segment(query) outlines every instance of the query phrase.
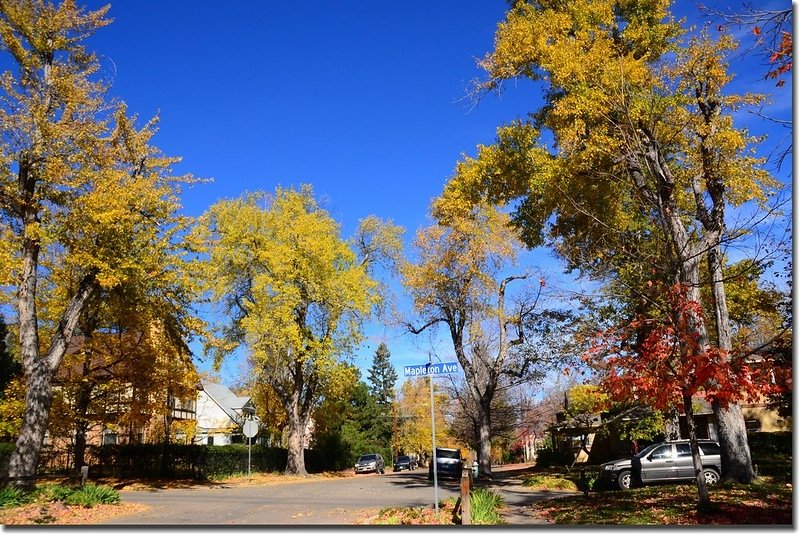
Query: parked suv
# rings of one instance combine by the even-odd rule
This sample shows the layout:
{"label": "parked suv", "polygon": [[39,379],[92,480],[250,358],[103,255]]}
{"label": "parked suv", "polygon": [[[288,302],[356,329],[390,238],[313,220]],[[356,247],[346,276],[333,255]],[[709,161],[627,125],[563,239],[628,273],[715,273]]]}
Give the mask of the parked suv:
{"label": "parked suv", "polygon": [[385,464],[384,460],[380,454],[365,454],[360,457],[354,466],[356,474],[369,472],[373,472],[383,474],[385,470]]}
{"label": "parked suv", "polygon": [[[437,478],[442,477],[460,478],[462,473],[463,464],[463,460],[460,449],[442,448],[436,447],[436,462]],[[432,463],[429,467],[428,479],[433,479],[433,466]]]}
{"label": "parked suv", "polygon": [[394,463],[393,469],[395,472],[400,471],[404,469],[411,470],[415,470],[417,467],[416,461],[409,456],[398,456]]}
{"label": "parked suv", "polygon": [[[620,459],[601,465],[600,479],[606,483],[614,484],[623,490],[631,487],[631,475],[634,467],[641,466],[641,479],[644,484],[661,482],[694,480],[695,476],[690,444],[688,440],[682,440],[653,444],[629,459]],[[710,440],[698,440],[703,470],[702,474],[707,485],[713,485],[719,481],[721,472],[721,464],[720,447],[718,443]]]}

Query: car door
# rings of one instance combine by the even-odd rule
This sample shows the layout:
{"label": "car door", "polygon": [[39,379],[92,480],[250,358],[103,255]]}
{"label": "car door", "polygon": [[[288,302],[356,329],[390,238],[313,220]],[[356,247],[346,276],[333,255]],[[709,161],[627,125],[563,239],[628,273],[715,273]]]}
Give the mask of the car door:
{"label": "car door", "polygon": [[642,479],[644,482],[674,479],[676,475],[674,449],[672,444],[665,444],[656,448],[642,460]]}
{"label": "car door", "polygon": [[694,479],[695,475],[690,443],[679,443],[674,446],[676,446],[676,460],[675,458],[676,476],[679,479]]}

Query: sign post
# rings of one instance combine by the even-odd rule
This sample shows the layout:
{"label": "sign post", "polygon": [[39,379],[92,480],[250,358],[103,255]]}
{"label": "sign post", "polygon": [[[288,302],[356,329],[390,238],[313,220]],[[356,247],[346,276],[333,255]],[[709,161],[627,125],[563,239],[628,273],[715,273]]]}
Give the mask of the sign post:
{"label": "sign post", "polygon": [[251,446],[252,438],[257,434],[258,430],[258,424],[260,420],[257,416],[251,416],[253,417],[246,419],[243,425],[243,433],[248,439],[248,478],[250,478],[251,470]]}
{"label": "sign post", "polygon": [[438,490],[438,478],[436,458],[435,410],[434,391],[434,376],[453,373],[458,371],[458,366],[457,362],[440,363],[429,363],[403,367],[405,377],[429,376],[430,390],[431,421],[432,433],[432,470],[434,485],[434,496],[435,512],[438,518],[439,507]]}

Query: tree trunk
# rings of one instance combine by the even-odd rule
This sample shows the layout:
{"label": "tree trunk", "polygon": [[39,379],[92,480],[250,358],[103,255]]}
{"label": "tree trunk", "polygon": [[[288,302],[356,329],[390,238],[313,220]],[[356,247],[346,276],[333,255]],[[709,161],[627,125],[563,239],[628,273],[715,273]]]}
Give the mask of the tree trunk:
{"label": "tree trunk", "polygon": [[74,467],[76,472],[80,472],[81,467],[85,464],[85,453],[87,442],[87,431],[89,427],[88,415],[90,402],[91,386],[90,382],[84,382],[79,387],[76,408],[75,441],[74,446]]}
{"label": "tree trunk", "polygon": [[76,430],[74,446],[74,461],[73,466],[76,473],[80,473],[80,469],[85,463],[85,455],[87,443],[87,426],[85,421],[78,421],[76,425]]}
{"label": "tree trunk", "polygon": [[491,437],[491,412],[488,404],[478,403],[477,406],[479,407],[478,446],[479,477],[492,478]]}
{"label": "tree trunk", "polygon": [[46,361],[38,359],[32,369],[27,372],[27,379],[26,406],[23,425],[11,456],[9,463],[8,483],[31,489],[35,487],[36,479],[36,474],[41,448],[44,441],[52,399],[52,385],[50,371]]}
{"label": "tree trunk", "polygon": [[81,312],[96,288],[95,272],[87,274],[81,282],[75,294],[64,311],[53,336],[47,356],[40,355],[38,345],[38,322],[35,305],[37,261],[35,257],[23,259],[23,284],[19,292],[18,305],[20,321],[20,339],[21,353],[26,379],[26,406],[23,423],[15,448],[10,457],[8,478],[10,482],[29,488],[35,487],[36,473],[41,448],[45,437],[52,400],[52,379],[66,351],[67,344],[75,329]]}
{"label": "tree trunk", "polygon": [[[758,477],[752,465],[752,460],[747,437],[746,427],[741,409],[737,402],[724,407],[719,402],[713,402],[712,407],[717,420],[719,432],[719,440],[722,451],[722,458],[723,479],[744,483],[749,483]],[[722,350],[730,352],[732,348],[732,343],[722,267],[723,257],[718,245],[709,251],[708,262],[712,288],[712,297],[715,315],[718,346]]]}
{"label": "tree trunk", "polygon": [[680,439],[680,431],[679,414],[677,410],[673,408],[667,416],[665,422],[666,440],[676,440]]}
{"label": "tree trunk", "polygon": [[691,451],[696,482],[698,490],[698,512],[703,512],[709,510],[711,503],[708,489],[703,476],[703,470],[697,438],[696,426],[695,423],[691,395],[684,395],[683,398]]}
{"label": "tree trunk", "polygon": [[752,465],[751,454],[748,442],[744,418],[740,406],[735,403],[730,404],[724,408],[717,402],[713,402],[712,407],[717,418],[719,433],[719,441],[722,451],[721,460],[724,479],[742,483],[749,483],[758,478]]}
{"label": "tree trunk", "polygon": [[[706,254],[712,279],[711,286],[717,330],[717,337],[720,349],[731,351],[730,327],[724,289],[720,243],[723,230],[722,211],[724,200],[716,191],[714,215],[717,219],[706,224],[706,233],[699,239],[689,234],[681,218],[674,193],[675,183],[668,166],[661,155],[659,144],[652,135],[646,134],[644,141],[647,151],[633,155],[629,160],[629,167],[635,185],[642,195],[657,207],[664,227],[672,243],[672,254],[678,263],[678,281],[688,289],[688,299],[701,303],[700,289],[699,258]],[[744,420],[739,405],[733,404],[724,408],[715,403],[712,407],[717,418],[719,429],[719,440],[722,451],[723,469],[722,477],[745,483],[752,481],[756,476],[751,462]],[[691,321],[701,347],[708,349],[710,345],[707,326],[702,317],[692,314]],[[654,170],[657,184],[655,189],[650,190],[637,156],[642,156],[647,161],[649,169]]]}
{"label": "tree trunk", "polygon": [[300,399],[299,392],[292,396],[291,404],[287,411],[288,444],[287,461],[285,472],[286,474],[301,475],[306,476],[308,474],[305,467],[304,454],[306,424],[307,420],[301,413]]}

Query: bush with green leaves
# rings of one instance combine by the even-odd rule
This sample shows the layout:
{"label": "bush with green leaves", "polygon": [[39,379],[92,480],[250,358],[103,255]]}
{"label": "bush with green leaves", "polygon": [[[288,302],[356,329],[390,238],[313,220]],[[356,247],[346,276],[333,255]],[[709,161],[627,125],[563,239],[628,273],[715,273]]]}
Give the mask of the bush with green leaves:
{"label": "bush with green leaves", "polygon": [[77,488],[59,484],[49,484],[38,487],[34,492],[12,485],[0,490],[0,507],[14,507],[36,502],[61,502],[67,505],[80,506],[87,508],[100,504],[120,504],[120,497],[119,492],[112,488],[104,485],[88,484]]}
{"label": "bush with green leaves", "polygon": [[20,487],[14,485],[10,485],[0,490],[0,508],[13,507],[24,505],[33,501],[35,497],[34,493],[27,491]]}
{"label": "bush with green leaves", "polygon": [[90,508],[100,504],[116,504],[120,503],[120,496],[118,491],[105,485],[88,484],[74,489],[61,501],[67,505],[81,506],[85,508]]}
{"label": "bush with green leaves", "polygon": [[63,502],[74,492],[74,488],[64,485],[58,484],[42,485],[37,490],[37,491],[41,499],[45,501],[56,501]]}
{"label": "bush with green leaves", "polygon": [[471,492],[470,497],[471,514],[470,518],[472,524],[494,525],[503,523],[502,517],[499,511],[504,504],[503,498],[497,493],[487,489],[477,489]]}

